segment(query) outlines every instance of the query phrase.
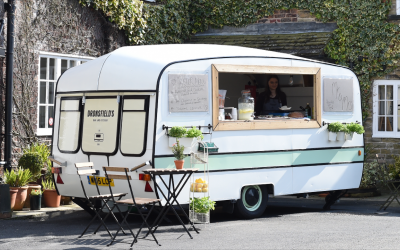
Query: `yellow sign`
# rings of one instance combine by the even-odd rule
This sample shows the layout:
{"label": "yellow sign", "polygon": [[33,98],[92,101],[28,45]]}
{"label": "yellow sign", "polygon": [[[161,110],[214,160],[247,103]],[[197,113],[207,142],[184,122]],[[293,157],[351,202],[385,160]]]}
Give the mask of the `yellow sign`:
{"label": "yellow sign", "polygon": [[[97,178],[97,184],[100,186],[108,186],[108,182],[106,178],[104,177],[96,177]],[[93,176],[87,176],[89,184],[91,185],[95,185],[95,182],[94,178],[96,178]],[[110,179],[110,185],[113,186],[114,186],[114,180],[112,179]]]}

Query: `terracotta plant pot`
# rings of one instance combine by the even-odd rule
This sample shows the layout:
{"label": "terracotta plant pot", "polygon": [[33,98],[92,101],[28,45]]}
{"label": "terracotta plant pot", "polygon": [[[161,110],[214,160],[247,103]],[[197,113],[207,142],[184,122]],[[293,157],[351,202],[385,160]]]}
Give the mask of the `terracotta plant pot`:
{"label": "terracotta plant pot", "polygon": [[11,189],[10,187],[10,196],[11,210],[13,210],[15,205],[16,199],[16,198],[18,191],[17,189]]}
{"label": "terracotta plant pot", "polygon": [[49,190],[45,189],[43,195],[44,203],[46,207],[58,207],[60,206],[61,196],[62,195],[58,195],[56,190]]}
{"label": "terracotta plant pot", "polygon": [[175,162],[176,169],[183,169],[184,161],[185,160],[177,160],[173,161]]}
{"label": "terracotta plant pot", "polygon": [[27,198],[24,205],[25,208],[30,208],[30,197],[31,191],[35,189],[39,189],[40,191],[41,187],[42,186],[35,184],[27,184],[28,187],[27,192]]}
{"label": "terracotta plant pot", "polygon": [[27,196],[27,192],[28,186],[23,186],[25,187],[10,187],[10,190],[17,190],[16,198],[15,201],[15,205],[11,207],[13,211],[20,211],[23,209],[25,201],[26,201]]}

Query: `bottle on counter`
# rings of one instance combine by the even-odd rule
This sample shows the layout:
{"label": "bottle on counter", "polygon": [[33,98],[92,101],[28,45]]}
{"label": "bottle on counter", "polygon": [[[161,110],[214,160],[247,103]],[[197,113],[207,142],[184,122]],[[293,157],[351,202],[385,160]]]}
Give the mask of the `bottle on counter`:
{"label": "bottle on counter", "polygon": [[251,97],[250,90],[243,90],[242,93],[242,97],[239,98],[238,103],[238,120],[253,120],[254,118],[254,99],[255,98]]}
{"label": "bottle on counter", "polygon": [[311,119],[312,117],[312,110],[310,106],[309,107],[309,103],[308,102],[306,108],[305,106],[306,113],[306,117]]}

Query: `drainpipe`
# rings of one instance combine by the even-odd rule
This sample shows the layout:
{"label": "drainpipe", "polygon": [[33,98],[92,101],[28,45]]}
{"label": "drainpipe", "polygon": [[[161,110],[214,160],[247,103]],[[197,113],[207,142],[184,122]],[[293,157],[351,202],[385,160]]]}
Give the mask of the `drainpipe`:
{"label": "drainpipe", "polygon": [[9,171],[11,170],[12,156],[12,121],[13,99],[13,63],[14,41],[14,25],[15,9],[15,5],[14,0],[8,0],[8,3],[4,3],[4,8],[7,13],[7,39],[6,62],[6,95],[5,102],[6,100],[5,109],[5,153],[4,158],[5,164],[4,169]]}

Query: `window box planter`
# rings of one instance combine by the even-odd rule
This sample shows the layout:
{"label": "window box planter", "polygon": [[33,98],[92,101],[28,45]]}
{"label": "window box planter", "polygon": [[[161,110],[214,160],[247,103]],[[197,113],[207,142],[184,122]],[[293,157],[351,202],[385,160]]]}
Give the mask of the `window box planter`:
{"label": "window box planter", "polygon": [[337,137],[337,133],[333,132],[329,132],[328,135],[328,140],[331,141],[336,141]]}
{"label": "window box planter", "polygon": [[343,132],[338,132],[337,135],[337,140],[340,141],[344,141],[345,139],[345,133]]}
{"label": "window box planter", "polygon": [[346,133],[346,140],[352,140],[354,135],[354,132],[350,133]]}
{"label": "window box planter", "polygon": [[[179,138],[180,144],[181,146],[182,144],[185,148],[184,152],[185,154],[189,154],[191,151],[192,146],[196,145],[197,141],[197,138],[192,138],[182,137],[184,138]],[[174,143],[176,143],[177,138],[175,137],[171,137],[170,135],[169,140],[169,147],[172,147]]]}

